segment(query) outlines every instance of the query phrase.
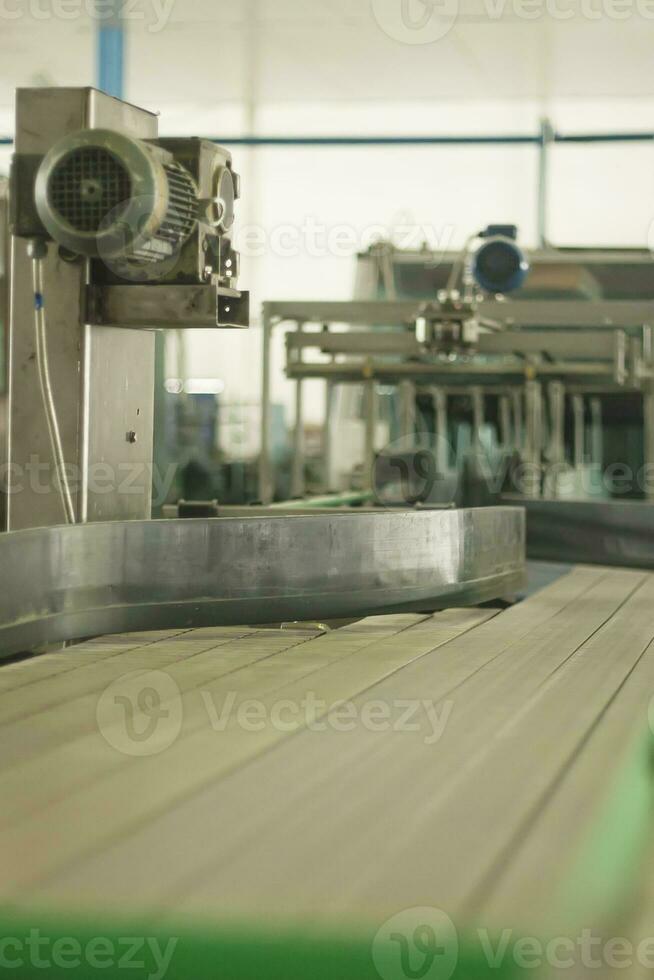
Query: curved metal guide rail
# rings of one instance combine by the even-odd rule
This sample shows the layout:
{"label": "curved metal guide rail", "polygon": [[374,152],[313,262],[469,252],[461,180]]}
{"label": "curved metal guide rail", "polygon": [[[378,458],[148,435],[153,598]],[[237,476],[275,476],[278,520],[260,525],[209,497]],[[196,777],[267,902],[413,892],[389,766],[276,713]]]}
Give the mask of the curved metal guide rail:
{"label": "curved metal guide rail", "polygon": [[515,593],[523,585],[525,562],[524,511],[510,507],[452,511],[355,513],[347,512],[314,515],[113,523],[31,530],[0,535],[0,657],[33,650],[47,644],[108,633],[352,617],[411,610],[433,610],[454,605],[470,605]]}
{"label": "curved metal guide rail", "polygon": [[596,564],[654,569],[654,507],[650,501],[608,501],[532,499],[521,502],[527,513],[527,537],[529,558],[545,561]]}

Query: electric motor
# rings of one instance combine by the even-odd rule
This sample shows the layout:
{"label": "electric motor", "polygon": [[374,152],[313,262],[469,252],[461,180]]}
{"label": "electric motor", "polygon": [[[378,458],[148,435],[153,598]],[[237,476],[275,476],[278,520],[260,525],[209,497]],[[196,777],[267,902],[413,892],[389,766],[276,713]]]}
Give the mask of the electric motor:
{"label": "electric motor", "polygon": [[524,283],[530,268],[528,259],[515,241],[508,237],[498,235],[487,239],[473,257],[473,275],[478,284],[490,293],[508,293],[518,288]]}
{"label": "electric motor", "polygon": [[190,173],[163,148],[108,130],[83,130],[66,137],[53,146],[38,170],[35,189],[36,206],[43,225],[54,240],[73,253],[105,259],[114,263],[134,263],[145,266],[166,261],[174,257],[196,228],[198,213],[198,189]]}

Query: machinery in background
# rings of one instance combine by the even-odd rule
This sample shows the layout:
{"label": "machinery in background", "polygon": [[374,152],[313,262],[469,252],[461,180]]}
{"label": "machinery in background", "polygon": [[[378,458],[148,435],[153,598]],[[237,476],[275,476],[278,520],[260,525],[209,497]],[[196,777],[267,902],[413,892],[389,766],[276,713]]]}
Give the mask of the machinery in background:
{"label": "machinery in background", "polygon": [[[405,253],[380,244],[360,258],[356,300],[342,303],[277,302],[265,305],[264,328],[269,351],[270,335],[279,323],[296,325],[287,335],[287,376],[296,382],[296,417],[293,497],[304,493],[303,430],[303,382],[318,378],[325,382],[327,410],[324,425],[323,490],[356,488],[399,503],[487,503],[510,491],[527,501],[540,498],[654,497],[654,365],[652,339],[654,320],[654,281],[650,252],[540,249],[529,254],[530,274],[526,278],[526,260],[513,239],[513,229],[492,227],[483,232],[478,249],[471,238],[462,254]],[[265,423],[260,473],[261,495],[266,503],[275,497],[275,477],[267,456]],[[269,394],[268,366],[264,363],[264,417]],[[478,286],[493,290],[482,299]]]}
{"label": "machinery in background", "polygon": [[24,89],[18,91],[15,148],[10,189],[11,237],[8,474],[9,530],[62,523],[150,518],[152,496],[155,329],[246,327],[249,320],[249,296],[237,288],[239,261],[229,239],[240,185],[228,151],[200,139],[159,139],[157,116],[91,89]]}
{"label": "machinery in background", "polygon": [[[181,379],[164,379],[157,375],[157,383],[163,390],[156,422],[159,445],[158,462],[162,470],[170,468],[175,477],[154,488],[153,513],[160,517],[166,505],[174,505],[178,501],[202,501],[218,499],[224,505],[238,504],[258,499],[258,472],[257,468],[260,419],[260,406],[227,402],[222,395],[205,389],[194,379],[186,386]],[[286,435],[283,419],[275,426],[284,440]]]}

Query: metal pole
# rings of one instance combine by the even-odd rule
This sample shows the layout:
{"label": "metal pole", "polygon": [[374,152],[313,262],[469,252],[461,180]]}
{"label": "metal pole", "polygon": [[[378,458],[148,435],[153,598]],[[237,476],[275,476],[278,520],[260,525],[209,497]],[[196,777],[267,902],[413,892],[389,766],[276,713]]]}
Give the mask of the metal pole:
{"label": "metal pole", "polygon": [[[291,496],[296,499],[305,495],[304,461],[304,388],[302,379],[298,379],[296,383],[295,396],[295,421],[293,451],[291,489]],[[302,332],[303,324],[298,323],[298,333]]]}
{"label": "metal pole", "polygon": [[375,378],[367,380],[365,387],[365,437],[364,460],[364,489],[374,489],[375,446],[377,422],[377,392]]}
{"label": "metal pole", "polygon": [[414,446],[416,434],[416,391],[415,384],[408,380],[404,380],[399,384],[400,396],[400,419],[401,437],[409,440],[411,448]]}
{"label": "metal pole", "polygon": [[574,423],[574,454],[575,468],[579,469],[584,466],[585,458],[585,403],[582,395],[574,395],[572,401],[573,405]]}
{"label": "metal pole", "polygon": [[548,118],[542,118],[540,124],[540,141],[538,175],[537,234],[540,247],[546,247],[548,243],[547,229],[548,221],[549,162],[550,149],[555,137],[554,130]]}
{"label": "metal pole", "polygon": [[524,491],[527,496],[537,498],[541,496],[542,408],[542,387],[540,382],[529,380],[526,384],[526,407],[525,462],[529,469],[525,483]]}
{"label": "metal pole", "polygon": [[443,474],[449,469],[449,455],[447,403],[447,395],[442,389],[436,388],[431,391],[434,403],[435,425],[435,446],[437,470],[439,474]]}
{"label": "metal pole", "polygon": [[644,423],[644,450],[645,472],[645,492],[648,499],[654,499],[654,450],[654,384],[647,382],[645,389],[643,399]]}
{"label": "metal pole", "polygon": [[262,372],[261,421],[261,443],[259,465],[259,495],[263,504],[271,504],[274,498],[274,488],[271,470],[271,345],[273,325],[264,304],[262,322]]}
{"label": "metal pole", "polygon": [[485,424],[485,406],[484,393],[482,387],[475,386],[470,389],[473,407],[473,444],[476,452],[480,452],[482,448],[482,430]]}
{"label": "metal pole", "polygon": [[593,466],[602,469],[604,453],[603,442],[602,411],[602,405],[601,398],[593,396],[590,400],[591,424],[591,462]]}
{"label": "metal pole", "polygon": [[[643,425],[644,447],[644,464],[645,484],[643,488],[648,499],[654,499],[654,385],[653,381],[647,381],[644,386],[643,395]],[[654,365],[654,336],[651,326],[643,326],[643,359],[649,373]]]}
{"label": "metal pole", "polygon": [[524,447],[523,416],[523,388],[517,388],[512,393],[513,432],[515,450],[521,452]]}
{"label": "metal pole", "polygon": [[508,395],[502,395],[499,399],[499,418],[500,440],[502,448],[506,449],[510,448],[512,431],[511,424],[511,403]]}
{"label": "metal pole", "polygon": [[565,461],[565,440],[564,435],[565,413],[565,386],[559,381],[550,383],[548,390],[550,407],[551,437],[548,455],[550,463],[561,466]]}
{"label": "metal pole", "polygon": [[99,24],[98,31],[98,88],[106,93],[119,99],[124,99],[125,83],[125,26],[122,18],[123,0],[109,0],[109,4],[105,2],[98,5]]}
{"label": "metal pole", "polygon": [[325,492],[329,492],[331,489],[332,477],[333,437],[333,416],[335,397],[335,384],[332,380],[327,380],[325,386],[325,413],[323,431],[323,448],[324,464],[323,481]]}

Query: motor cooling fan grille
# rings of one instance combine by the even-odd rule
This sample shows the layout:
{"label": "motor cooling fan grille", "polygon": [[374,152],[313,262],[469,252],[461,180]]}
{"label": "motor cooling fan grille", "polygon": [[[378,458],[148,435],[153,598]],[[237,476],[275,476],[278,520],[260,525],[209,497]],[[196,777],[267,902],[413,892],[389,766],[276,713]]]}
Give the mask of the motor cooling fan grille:
{"label": "motor cooling fan grille", "polygon": [[131,197],[132,187],[129,173],[114,155],[100,147],[88,147],[76,150],[58,164],[53,171],[49,183],[49,193],[52,206],[64,220],[77,231],[85,233],[97,232],[108,215],[116,210],[116,216],[127,207]]}

